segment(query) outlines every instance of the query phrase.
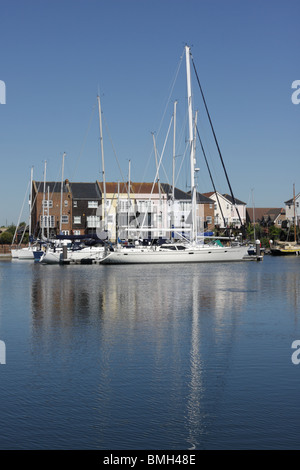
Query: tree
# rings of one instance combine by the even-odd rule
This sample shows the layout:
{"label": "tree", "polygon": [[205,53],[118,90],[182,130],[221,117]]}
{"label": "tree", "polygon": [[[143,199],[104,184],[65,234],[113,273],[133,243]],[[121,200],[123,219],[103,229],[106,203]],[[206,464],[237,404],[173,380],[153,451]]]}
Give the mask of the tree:
{"label": "tree", "polygon": [[12,243],[13,235],[12,233],[7,230],[1,234],[0,237],[0,243],[3,244],[10,244]]}

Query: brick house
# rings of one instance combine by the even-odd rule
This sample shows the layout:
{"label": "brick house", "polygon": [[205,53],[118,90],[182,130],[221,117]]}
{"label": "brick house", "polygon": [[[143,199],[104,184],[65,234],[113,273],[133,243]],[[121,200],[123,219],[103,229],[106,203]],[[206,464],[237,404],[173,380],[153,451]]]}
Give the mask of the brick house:
{"label": "brick house", "polygon": [[72,196],[72,225],[71,229],[73,235],[82,235],[96,233],[96,230],[100,228],[100,221],[99,209],[102,202],[102,198],[98,183],[97,181],[93,183],[78,182],[70,183],[69,184]]}
{"label": "brick house", "polygon": [[32,202],[31,220],[33,236],[38,237],[38,236],[51,237],[55,236],[61,232],[64,234],[70,234],[72,229],[72,195],[68,179],[63,184],[62,193],[61,190],[61,182],[46,182],[44,187],[44,183],[39,181],[33,181],[32,186]]}

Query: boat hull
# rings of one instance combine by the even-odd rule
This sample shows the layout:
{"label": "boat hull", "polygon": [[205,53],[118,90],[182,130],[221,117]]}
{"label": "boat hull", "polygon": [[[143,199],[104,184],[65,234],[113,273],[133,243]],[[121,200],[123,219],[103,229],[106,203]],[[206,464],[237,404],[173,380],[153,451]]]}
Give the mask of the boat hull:
{"label": "boat hull", "polygon": [[67,256],[65,259],[63,256],[63,251],[61,250],[54,252],[49,249],[41,259],[42,264],[56,264],[70,262],[79,262],[85,260],[99,260],[103,258],[104,254],[104,248],[87,247],[80,250],[67,250]]}
{"label": "boat hull", "polygon": [[227,262],[242,261],[247,254],[247,247],[215,247],[211,248],[191,249],[193,248],[181,251],[163,250],[127,250],[123,250],[111,252],[102,259],[102,264],[156,264],[160,263],[164,264],[175,263]]}
{"label": "boat hull", "polygon": [[300,249],[271,249],[271,254],[274,256],[296,256],[300,255]]}
{"label": "boat hull", "polygon": [[13,249],[11,250],[11,254],[13,259],[26,260],[33,260],[34,258],[34,250],[31,248],[22,248],[18,249]]}

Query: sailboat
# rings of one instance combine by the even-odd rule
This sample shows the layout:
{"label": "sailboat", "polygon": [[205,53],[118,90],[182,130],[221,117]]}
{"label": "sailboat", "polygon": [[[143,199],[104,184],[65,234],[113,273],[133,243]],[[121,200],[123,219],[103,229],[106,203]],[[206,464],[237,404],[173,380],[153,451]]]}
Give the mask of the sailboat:
{"label": "sailboat", "polygon": [[294,241],[276,241],[274,244],[273,240],[270,240],[270,251],[273,256],[288,256],[293,255],[300,256],[300,245],[297,239],[297,221],[296,206],[295,189],[295,185],[293,185],[293,194],[294,216]]}
{"label": "sailboat", "polygon": [[[32,244],[31,237],[32,239],[31,226],[31,215],[33,206],[32,195],[33,168],[31,168],[30,185],[29,209],[29,245],[25,247],[19,248],[11,248],[11,253],[12,259],[27,260],[34,260],[34,252],[38,249],[38,245]],[[19,220],[18,222],[14,237],[15,238],[17,230],[19,225]],[[24,230],[24,235],[25,233],[25,228]]]}
{"label": "sailboat", "polygon": [[196,201],[195,168],[195,145],[193,123],[192,96],[191,87],[190,47],[185,45],[187,87],[188,109],[189,135],[190,165],[191,181],[191,221],[190,240],[178,243],[166,243],[159,246],[137,246],[130,248],[118,247],[114,249],[110,247],[101,261],[101,264],[124,264],[175,263],[224,262],[242,261],[247,254],[248,247],[237,243],[230,246],[222,246],[218,244],[210,244],[198,243],[197,236],[196,205]]}

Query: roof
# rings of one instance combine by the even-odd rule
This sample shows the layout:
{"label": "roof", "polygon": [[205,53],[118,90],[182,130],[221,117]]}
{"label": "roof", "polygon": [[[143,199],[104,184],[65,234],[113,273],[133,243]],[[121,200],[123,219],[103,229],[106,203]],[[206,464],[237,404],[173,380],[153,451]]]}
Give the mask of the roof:
{"label": "roof", "polygon": [[[175,200],[191,200],[191,195],[175,187],[174,190],[174,194]],[[168,197],[171,198],[172,193],[173,189],[173,186],[169,184],[165,183],[161,183],[163,190]]]}
{"label": "roof", "polygon": [[[285,202],[286,205],[293,205],[294,199],[294,198],[292,198],[286,201]],[[298,199],[300,195],[300,193],[299,193],[295,196],[295,199]]]}
{"label": "roof", "polygon": [[[264,219],[266,220],[270,218],[273,222],[279,215],[285,215],[285,210],[282,208],[254,208],[254,214],[255,222],[260,221]],[[249,219],[252,224],[253,222],[253,208],[248,207],[250,208],[247,208],[247,214]]]}
{"label": "roof", "polygon": [[73,198],[74,199],[83,199],[94,200],[101,199],[101,196],[100,191],[96,182],[92,183],[86,182],[76,182],[74,183],[69,183],[71,190]]}
{"label": "roof", "polygon": [[[46,193],[48,192],[48,188],[49,188],[49,192],[50,194],[55,193],[60,193],[61,191],[61,182],[47,181],[45,183],[45,187]],[[43,193],[44,189],[44,182],[40,181],[32,181],[35,186],[36,191],[40,193]],[[65,180],[63,183],[63,192],[69,192],[69,189],[67,184]]]}
{"label": "roof", "polygon": [[233,204],[235,199],[235,203],[239,205],[246,205],[246,203],[236,198],[233,199],[231,195],[225,194],[223,194],[223,198],[224,197],[230,202]]}
{"label": "roof", "polygon": [[[209,198],[207,195],[207,193],[203,194],[202,194],[198,192],[196,194],[196,200],[198,203],[205,204],[214,204],[215,202],[214,200]],[[190,194],[191,194],[190,190],[187,194],[189,195],[189,198],[191,198]],[[213,194],[215,193],[210,193]]]}
{"label": "roof", "polygon": [[213,191],[211,192],[203,193],[204,196],[209,198],[215,194],[215,192]]}
{"label": "roof", "polygon": [[[221,194],[217,192],[218,194],[219,195],[226,199],[232,204],[234,204],[233,199],[231,195],[224,193],[226,194]],[[246,205],[246,203],[236,198],[234,198],[236,204],[239,205]],[[204,196],[209,197],[211,197],[217,193],[214,191],[212,192],[210,192],[204,193]]]}
{"label": "roof", "polygon": [[[130,182],[130,194],[159,194],[159,188],[158,183],[152,184],[154,183],[148,183]],[[106,194],[118,194],[118,192],[121,194],[128,194],[128,182],[106,182]],[[103,182],[98,182],[99,187],[101,192],[104,193]]]}

